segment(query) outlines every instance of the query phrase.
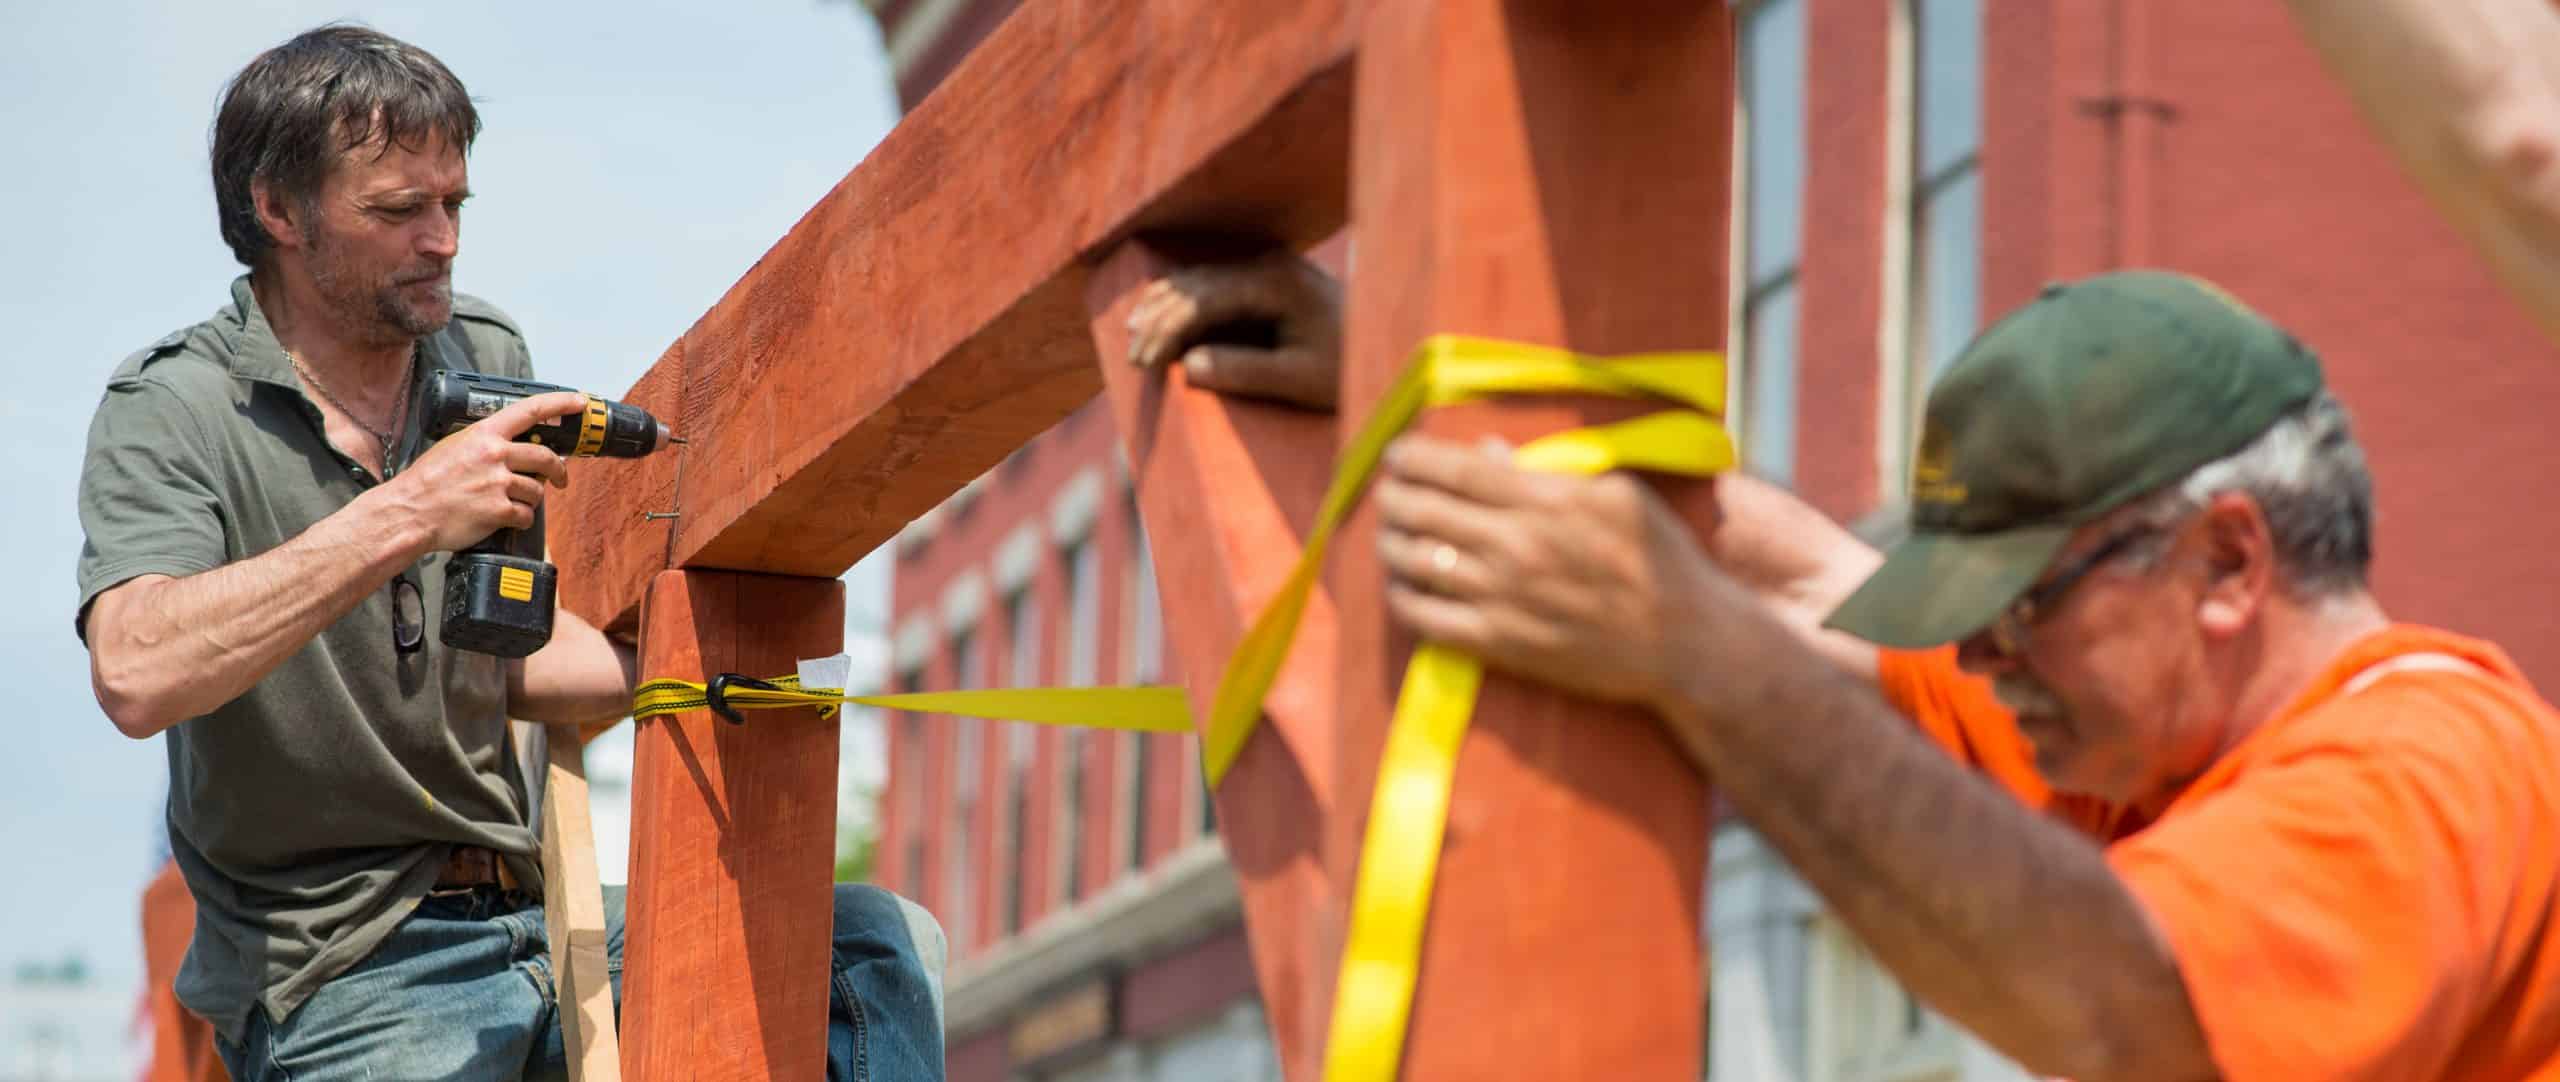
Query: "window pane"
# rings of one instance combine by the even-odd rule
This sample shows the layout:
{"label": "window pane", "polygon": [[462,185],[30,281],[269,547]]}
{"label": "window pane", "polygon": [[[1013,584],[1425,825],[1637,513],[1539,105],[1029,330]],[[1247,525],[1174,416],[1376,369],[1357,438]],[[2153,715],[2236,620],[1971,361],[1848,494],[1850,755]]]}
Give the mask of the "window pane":
{"label": "window pane", "polygon": [[1971,168],[1937,191],[1921,207],[1917,232],[1919,281],[1915,282],[1914,315],[1922,323],[1916,338],[1922,366],[1917,390],[1923,393],[1977,332],[1980,308],[1979,290],[1981,247],[1980,171]]}
{"label": "window pane", "polygon": [[1744,465],[1757,475],[1781,485],[1793,484],[1796,413],[1796,370],[1797,286],[1791,281],[1762,295],[1746,312],[1745,393],[1744,411],[1739,418],[1744,436]]}
{"label": "window pane", "polygon": [[1069,550],[1066,558],[1068,570],[1068,613],[1069,665],[1066,682],[1072,686],[1091,686],[1098,678],[1098,635],[1099,631],[1098,554],[1094,545],[1088,540],[1078,543]]}
{"label": "window pane", "polygon": [[1059,814],[1063,840],[1060,847],[1061,876],[1060,901],[1071,904],[1081,893],[1085,846],[1083,829],[1085,778],[1083,758],[1089,737],[1081,728],[1068,728],[1062,735],[1061,759],[1062,781],[1062,796]]}
{"label": "window pane", "polygon": [[1918,119],[1915,141],[1919,176],[1925,178],[1938,173],[1980,148],[1981,136],[1982,87],[1981,46],[1983,31],[1981,0],[1913,0]]}
{"label": "window pane", "polygon": [[1011,659],[1010,686],[1021,688],[1038,687],[1041,683],[1041,663],[1042,629],[1037,598],[1028,588],[1012,594],[1007,604]]}
{"label": "window pane", "polygon": [[1190,764],[1190,784],[1201,790],[1201,819],[1195,827],[1203,834],[1215,834],[1219,829],[1219,797],[1208,786],[1208,778],[1201,774],[1201,764],[1198,760],[1198,748],[1202,744],[1190,744],[1193,754],[1193,760]]}
{"label": "window pane", "polygon": [[1122,748],[1125,782],[1123,798],[1128,833],[1124,852],[1127,868],[1133,871],[1142,870],[1146,864],[1149,835],[1147,798],[1150,756],[1149,734],[1131,731],[1116,734]]}
{"label": "window pane", "polygon": [[1803,0],[1764,0],[1749,10],[1741,41],[1742,91],[1747,111],[1745,243],[1747,284],[1759,284],[1799,262],[1806,92],[1805,19]]}
{"label": "window pane", "polygon": [[[1009,723],[1002,726],[1006,750],[1003,796],[1004,831],[994,871],[1004,879],[1000,932],[1009,935],[1020,929],[1023,910],[1023,878],[1019,861],[1013,858],[1024,848],[1028,816],[1028,783],[1035,750],[1036,732],[1029,724]],[[1027,587],[1008,596],[1006,607],[1009,634],[1010,684],[1015,687],[1037,687],[1040,682],[1041,623],[1037,597]]]}
{"label": "window pane", "polygon": [[977,634],[974,630],[961,633],[955,637],[952,648],[954,663],[954,683],[957,688],[966,689],[980,687],[984,679],[981,663],[981,650]]}
{"label": "window pane", "polygon": [[1184,741],[1189,781],[1198,802],[1198,815],[1194,828],[1197,834],[1206,835],[1215,834],[1217,820],[1213,793],[1207,785],[1203,767],[1198,754],[1199,744],[1195,737],[1185,736]]}
{"label": "window pane", "polygon": [[1131,517],[1133,545],[1131,568],[1132,627],[1131,648],[1133,682],[1144,684],[1155,681],[1162,676],[1163,640],[1159,588],[1152,559],[1151,544],[1133,508]]}
{"label": "window pane", "polygon": [[[1023,879],[1020,862],[1016,858],[1021,850],[1027,823],[1027,775],[1019,770],[1010,773],[1007,800],[1007,836],[1012,852],[997,854],[1006,881],[1002,917],[1002,933],[1009,935],[1020,929],[1023,911]],[[1015,725],[1017,730],[1028,730],[1028,725]]]}
{"label": "window pane", "polygon": [[[942,908],[953,958],[960,957],[974,941],[974,826],[981,776],[981,746],[983,723],[974,718],[945,718],[952,729],[953,800],[945,860],[947,889]],[[978,687],[980,668],[978,638],[974,631],[957,636],[952,645],[955,685],[961,688]]]}

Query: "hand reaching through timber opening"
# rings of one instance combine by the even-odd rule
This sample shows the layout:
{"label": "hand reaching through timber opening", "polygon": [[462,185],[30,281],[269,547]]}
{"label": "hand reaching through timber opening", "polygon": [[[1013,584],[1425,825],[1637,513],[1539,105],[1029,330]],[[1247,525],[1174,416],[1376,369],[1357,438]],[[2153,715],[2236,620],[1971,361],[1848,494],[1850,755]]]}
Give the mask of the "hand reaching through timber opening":
{"label": "hand reaching through timber opening", "polygon": [[1341,359],[1340,291],[1331,276],[1293,252],[1274,251],[1245,262],[1192,264],[1148,285],[1129,317],[1131,363],[1149,369],[1178,359],[1191,384],[1223,392],[1275,400],[1326,411],[1335,408]]}

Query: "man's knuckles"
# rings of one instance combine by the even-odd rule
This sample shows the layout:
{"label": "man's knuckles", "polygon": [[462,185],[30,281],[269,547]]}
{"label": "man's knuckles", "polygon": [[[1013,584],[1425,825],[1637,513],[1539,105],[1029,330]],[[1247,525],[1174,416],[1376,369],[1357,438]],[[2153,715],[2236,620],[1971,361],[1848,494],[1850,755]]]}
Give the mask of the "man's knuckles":
{"label": "man's knuckles", "polygon": [[1647,503],[1653,497],[1648,487],[1628,474],[1612,472],[1592,478],[1581,490],[1588,510],[1622,526],[1641,523],[1647,511]]}

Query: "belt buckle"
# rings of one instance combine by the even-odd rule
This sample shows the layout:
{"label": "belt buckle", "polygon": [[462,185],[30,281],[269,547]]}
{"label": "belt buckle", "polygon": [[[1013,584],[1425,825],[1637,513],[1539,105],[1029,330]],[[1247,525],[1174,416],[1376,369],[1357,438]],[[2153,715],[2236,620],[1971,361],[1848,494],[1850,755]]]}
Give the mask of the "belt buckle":
{"label": "belt buckle", "polygon": [[[427,897],[451,897],[468,895],[485,887],[503,887],[508,876],[503,863],[494,852],[483,847],[457,844],[451,849],[439,872],[438,881],[431,884]],[[471,880],[448,885],[442,881],[449,876]]]}

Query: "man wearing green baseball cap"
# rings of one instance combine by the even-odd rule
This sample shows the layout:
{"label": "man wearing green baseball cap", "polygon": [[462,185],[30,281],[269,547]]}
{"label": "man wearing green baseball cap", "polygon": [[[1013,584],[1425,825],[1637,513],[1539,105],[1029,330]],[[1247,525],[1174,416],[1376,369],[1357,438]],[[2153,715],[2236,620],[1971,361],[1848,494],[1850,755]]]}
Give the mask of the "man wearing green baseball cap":
{"label": "man wearing green baseball cap", "polygon": [[[2560,717],[2493,644],[2390,620],[2367,588],[2373,501],[2362,453],[2310,350],[2218,288],[2184,275],[2133,270],[2051,287],[1980,335],[1932,389],[1912,483],[1911,535],[1882,557],[1786,492],[1738,474],[1714,482],[1721,523],[1700,537],[1634,480],[1529,474],[1479,450],[1412,436],[1394,445],[1375,489],[1391,611],[1420,634],[1563,689],[1652,708],[1747,819],[1914,993],[2035,1071],[2081,1079],[2526,1079],[2560,1066],[2560,831]],[[1195,382],[1324,404],[1333,301],[1300,270],[1265,264],[1178,274],[1138,307],[1137,362],[1183,362]],[[1278,350],[1196,345],[1200,331],[1244,315],[1279,321]]]}

